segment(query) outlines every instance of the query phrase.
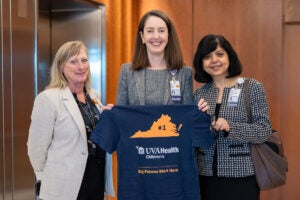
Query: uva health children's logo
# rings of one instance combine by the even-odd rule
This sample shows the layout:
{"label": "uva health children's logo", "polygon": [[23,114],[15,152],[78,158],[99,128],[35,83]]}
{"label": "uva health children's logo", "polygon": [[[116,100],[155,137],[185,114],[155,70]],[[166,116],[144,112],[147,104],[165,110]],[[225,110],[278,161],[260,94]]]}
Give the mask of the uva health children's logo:
{"label": "uva health children's logo", "polygon": [[[179,136],[179,132],[182,127],[181,123],[178,128],[177,128],[175,124],[171,122],[171,117],[167,115],[162,114],[160,118],[156,121],[154,121],[150,129],[146,131],[142,131],[140,130],[133,134],[130,138],[152,138],[173,137],[177,137]],[[139,155],[145,155],[146,160],[147,159],[164,159],[166,154],[180,153],[179,152],[179,148],[174,146],[170,147],[148,147],[136,146]]]}

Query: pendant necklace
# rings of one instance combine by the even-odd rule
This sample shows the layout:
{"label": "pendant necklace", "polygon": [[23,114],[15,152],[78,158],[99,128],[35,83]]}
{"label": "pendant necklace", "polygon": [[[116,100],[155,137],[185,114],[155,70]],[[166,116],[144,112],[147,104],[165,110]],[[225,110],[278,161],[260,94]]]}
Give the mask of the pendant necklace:
{"label": "pendant necklace", "polygon": [[88,95],[85,96],[85,103],[80,102],[76,97],[76,100],[78,104],[80,109],[85,123],[86,129],[88,135],[88,137],[90,133],[91,133],[95,126],[99,118],[99,116],[95,113],[91,107],[91,103],[90,99]]}

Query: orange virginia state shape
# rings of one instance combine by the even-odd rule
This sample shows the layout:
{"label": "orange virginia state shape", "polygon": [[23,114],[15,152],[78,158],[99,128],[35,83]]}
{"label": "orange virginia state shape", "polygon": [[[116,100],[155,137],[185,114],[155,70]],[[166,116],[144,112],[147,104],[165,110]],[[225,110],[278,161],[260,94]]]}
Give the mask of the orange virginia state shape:
{"label": "orange virginia state shape", "polygon": [[181,129],[182,125],[181,123],[179,126],[177,131],[177,129],[175,124],[171,122],[171,117],[167,115],[162,114],[162,116],[156,121],[154,121],[149,131],[138,131],[132,136],[129,138],[146,138],[165,137],[178,137],[179,135],[179,130]]}

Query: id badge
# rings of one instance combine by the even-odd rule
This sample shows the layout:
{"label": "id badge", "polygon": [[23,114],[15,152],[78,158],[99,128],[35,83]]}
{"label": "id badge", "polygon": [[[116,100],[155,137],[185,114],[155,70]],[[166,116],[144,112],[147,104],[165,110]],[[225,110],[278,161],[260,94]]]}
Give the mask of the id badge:
{"label": "id badge", "polygon": [[176,80],[172,80],[170,81],[171,97],[172,101],[175,102],[180,103],[181,101],[180,85],[180,82]]}
{"label": "id badge", "polygon": [[241,89],[237,88],[232,88],[230,91],[228,98],[227,105],[229,107],[236,107],[238,104],[239,96],[240,98]]}

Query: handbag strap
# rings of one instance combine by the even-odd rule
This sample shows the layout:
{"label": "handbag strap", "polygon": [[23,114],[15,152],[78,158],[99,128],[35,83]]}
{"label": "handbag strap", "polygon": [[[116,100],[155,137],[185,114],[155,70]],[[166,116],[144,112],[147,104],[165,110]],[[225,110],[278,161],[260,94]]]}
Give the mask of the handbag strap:
{"label": "handbag strap", "polygon": [[[267,142],[270,142],[266,144],[270,146],[272,142],[276,147],[278,149],[274,150],[274,151],[278,153],[282,156],[284,156],[284,153],[282,140],[278,132],[272,129],[272,135],[268,138]],[[247,78],[246,80],[245,78],[244,85],[245,103],[246,110],[248,119],[249,124],[250,123],[254,122],[252,120],[252,115],[250,101],[249,84],[249,78]]]}
{"label": "handbag strap", "polygon": [[249,78],[245,79],[244,84],[244,88],[245,100],[245,104],[248,120],[248,122],[252,123],[252,115],[250,101],[249,85],[249,79],[247,79]]}

